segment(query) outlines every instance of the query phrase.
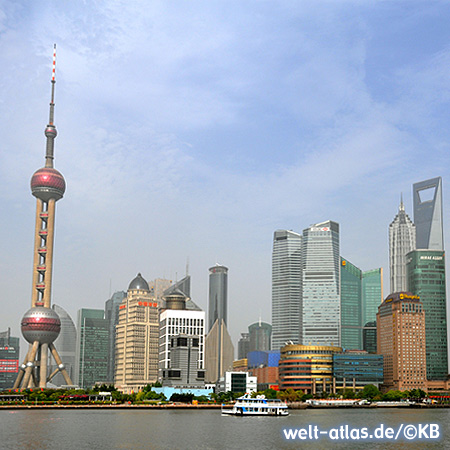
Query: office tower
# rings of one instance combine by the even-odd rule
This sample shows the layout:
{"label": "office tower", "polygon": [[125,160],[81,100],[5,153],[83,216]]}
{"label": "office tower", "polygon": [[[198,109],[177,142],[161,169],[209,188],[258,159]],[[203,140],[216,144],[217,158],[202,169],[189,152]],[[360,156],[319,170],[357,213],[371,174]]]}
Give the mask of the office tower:
{"label": "office tower", "polygon": [[225,371],[233,369],[232,368],[234,357],[234,348],[224,320],[222,319],[217,319],[206,338],[205,351],[205,364],[206,374],[205,378],[207,382],[215,383],[221,377],[224,375]]}
{"label": "office tower", "polygon": [[389,227],[389,250],[390,272],[390,293],[405,291],[407,289],[406,282],[406,254],[416,248],[416,229],[414,224],[406,213],[402,198],[401,200],[399,210],[393,221]]}
{"label": "office tower", "polygon": [[376,316],[379,306],[383,300],[383,269],[381,268],[371,270],[362,272],[362,315],[363,337],[363,350],[364,350],[370,353],[376,353],[377,349],[377,343]]}
{"label": "office tower", "polygon": [[119,307],[119,322],[116,328],[116,355],[115,384],[117,388],[124,392],[129,392],[141,389],[147,385],[156,382],[158,378],[158,351],[159,331],[158,304],[145,279],[139,273],[131,282],[128,288],[127,295]]}
{"label": "office tower", "polygon": [[392,389],[397,390],[425,389],[427,382],[427,358],[425,346],[425,322],[427,313],[425,307],[417,296],[407,292],[402,292],[389,295],[379,308],[377,316],[377,335],[378,349],[377,353],[384,356],[384,386],[386,390]]}
{"label": "office tower", "polygon": [[21,325],[22,334],[30,346],[29,350],[13,387],[18,388],[26,388],[34,386],[45,388],[57,372],[47,375],[49,350],[65,380],[67,385],[73,384],[56,349],[54,342],[59,334],[61,326],[60,319],[55,311],[51,309],[51,298],[55,211],[56,202],[63,197],[66,186],[64,178],[61,173],[53,168],[54,152],[54,143],[57,133],[54,123],[54,100],[55,84],[56,44],[53,55],[52,83],[49,122],[45,130],[45,135],[47,140],[45,162],[45,166],[34,173],[31,180],[31,188],[32,194],[37,200],[36,212],[32,294],[31,307],[22,318]]}
{"label": "office tower", "polygon": [[302,281],[301,258],[301,254],[302,236],[292,231],[284,230],[277,230],[274,234],[273,241],[272,264],[272,349],[278,350],[289,342],[298,343],[301,330],[301,285]]}
{"label": "office tower", "polygon": [[442,200],[442,177],[438,177],[413,184],[414,217],[414,221],[416,228],[416,249],[444,250]]}
{"label": "office tower", "polygon": [[0,391],[12,388],[19,370],[19,354],[20,348],[19,337],[11,337],[10,327],[4,332],[0,332]]}
{"label": "office tower", "polygon": [[[59,350],[60,355],[65,364],[68,375],[73,381],[75,378],[76,354],[77,331],[74,323],[68,312],[64,310],[61,306],[55,304],[51,307],[59,315],[61,322],[61,333],[55,341],[55,345]],[[59,373],[52,379],[52,384],[59,386],[65,385],[65,381],[63,375]],[[52,366],[51,371],[57,370],[56,366]]]}
{"label": "office tower", "polygon": [[78,310],[77,324],[78,334],[76,353],[76,382],[80,388],[91,388],[98,382],[107,382],[109,331],[108,322],[104,317],[104,311],[97,309],[83,309]]}
{"label": "office tower", "polygon": [[[163,379],[165,385],[181,385],[181,379],[189,378],[193,385],[197,385],[204,382],[205,325],[206,325],[206,316],[205,312],[199,309],[187,309],[186,306],[188,299],[184,293],[179,290],[175,290],[165,296],[165,301],[166,309],[162,310],[160,316],[159,355],[159,371],[161,379]],[[183,354],[197,359],[190,359],[189,365],[181,367],[181,358],[176,363],[173,358],[175,346],[178,350],[177,357],[182,358]],[[175,369],[177,366],[181,377],[177,382],[177,377],[169,375],[168,369]],[[193,367],[201,374],[201,377],[194,376]],[[189,369],[189,376],[184,372]],[[183,339],[177,340],[179,336]]]}
{"label": "office tower", "polygon": [[180,280],[176,282],[165,290],[163,294],[163,297],[171,293],[176,290],[178,290],[182,292],[187,298],[190,298],[190,291],[191,279],[190,275],[187,275],[187,276]]}
{"label": "office tower", "polygon": [[341,346],[345,349],[363,349],[362,336],[362,271],[347,260],[341,257],[341,270],[340,274],[341,280]]}
{"label": "office tower", "polygon": [[327,221],[310,226],[303,231],[302,246],[302,266],[303,272],[302,281],[302,318],[301,322],[302,340],[303,345],[323,345],[340,346],[340,323],[341,319],[340,302],[340,273],[339,238],[339,224],[332,221]]}
{"label": "office tower", "polygon": [[420,297],[425,313],[427,380],[445,380],[448,374],[447,337],[446,302],[445,259],[444,251],[419,249],[407,254],[407,277],[408,291]]}
{"label": "office tower", "polygon": [[123,300],[126,296],[126,292],[122,291],[118,291],[113,294],[111,298],[105,302],[105,318],[108,324],[108,357],[107,380],[112,384],[114,383],[115,363],[115,353],[116,333],[116,329],[119,319],[119,307]]}
{"label": "office tower", "polygon": [[166,279],[162,278],[158,278],[153,281],[149,283],[149,286],[151,294],[155,297],[159,307],[164,307],[163,302],[163,298],[165,294],[165,291],[171,286],[172,282],[173,281]]}
{"label": "office tower", "polygon": [[250,349],[249,351],[269,351],[271,348],[271,342],[272,326],[269,324],[261,321],[261,319],[256,323],[252,324],[248,326],[249,331]]}
{"label": "office tower", "polygon": [[217,319],[223,320],[226,326],[227,324],[227,290],[228,268],[219,264],[217,264],[209,269],[209,303],[208,316],[209,320],[208,325],[208,332],[210,331]]}
{"label": "office tower", "polygon": [[250,340],[249,333],[241,333],[241,337],[238,342],[238,360],[244,359],[247,358],[247,355],[250,350]]}

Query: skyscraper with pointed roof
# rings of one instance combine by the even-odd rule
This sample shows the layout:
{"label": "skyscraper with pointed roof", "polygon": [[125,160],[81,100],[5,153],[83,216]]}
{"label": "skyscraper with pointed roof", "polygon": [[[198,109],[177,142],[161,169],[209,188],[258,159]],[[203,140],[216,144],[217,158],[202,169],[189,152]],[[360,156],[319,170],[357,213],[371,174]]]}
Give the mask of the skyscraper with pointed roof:
{"label": "skyscraper with pointed roof", "polygon": [[389,252],[390,274],[390,293],[402,292],[407,290],[406,271],[406,254],[416,248],[416,229],[414,224],[406,213],[402,197],[401,199],[398,212],[391,224],[389,226]]}

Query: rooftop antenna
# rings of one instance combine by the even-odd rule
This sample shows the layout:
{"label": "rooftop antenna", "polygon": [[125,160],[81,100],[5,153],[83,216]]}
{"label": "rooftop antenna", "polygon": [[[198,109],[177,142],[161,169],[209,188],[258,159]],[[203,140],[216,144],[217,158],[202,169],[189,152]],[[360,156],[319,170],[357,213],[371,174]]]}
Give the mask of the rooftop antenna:
{"label": "rooftop antenna", "polygon": [[46,156],[46,160],[45,167],[49,168],[53,168],[54,150],[54,140],[57,136],[57,132],[54,123],[54,105],[55,107],[54,99],[55,87],[56,79],[55,81],[56,63],[56,44],[54,44],[53,58],[52,69],[52,76],[51,81],[52,85],[51,94],[50,110],[49,115],[49,123],[46,128],[45,133],[47,139]]}
{"label": "rooftop antenna", "polygon": [[187,257],[186,266],[186,278],[189,274],[189,256]]}

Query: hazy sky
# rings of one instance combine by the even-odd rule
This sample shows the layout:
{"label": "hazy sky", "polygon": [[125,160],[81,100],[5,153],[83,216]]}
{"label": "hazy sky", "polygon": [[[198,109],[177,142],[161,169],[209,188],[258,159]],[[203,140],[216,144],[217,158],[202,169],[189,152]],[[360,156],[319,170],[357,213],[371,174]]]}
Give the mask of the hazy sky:
{"label": "hazy sky", "polygon": [[28,186],[32,173],[44,165],[45,143],[44,130],[48,117],[53,42],[57,44],[55,123],[59,134],[55,142],[55,166],[67,178],[66,196],[57,204],[53,299],[75,318],[78,308],[103,308],[112,290],[125,290],[138,271],[147,279],[184,277],[188,257],[193,301],[207,310],[208,268],[218,262],[229,267],[229,328],[234,342],[258,318],[271,322],[271,256],[273,231],[282,228],[300,232],[311,224],[330,219],[340,223],[342,256],[364,270],[384,266],[386,292],[389,288],[387,229],[397,211],[402,191],[408,214],[412,217],[411,183],[437,176],[443,176],[445,233],[449,236],[449,197],[450,3],[446,1],[263,1],[50,1],[0,0],[0,175],[1,189],[0,332],[9,326],[19,336],[21,315],[30,307],[35,203]]}

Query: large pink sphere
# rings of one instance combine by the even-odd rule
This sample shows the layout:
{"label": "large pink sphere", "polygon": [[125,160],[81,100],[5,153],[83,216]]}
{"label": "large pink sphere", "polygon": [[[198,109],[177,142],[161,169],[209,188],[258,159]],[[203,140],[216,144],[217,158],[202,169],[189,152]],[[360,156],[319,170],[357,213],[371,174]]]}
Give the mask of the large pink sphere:
{"label": "large pink sphere", "polygon": [[52,309],[41,306],[31,308],[31,309],[26,312],[22,319],[21,326],[22,333],[25,339],[30,343],[37,341],[41,343],[49,344],[55,341],[59,335],[61,327],[61,322],[57,313]]}
{"label": "large pink sphere", "polygon": [[53,168],[48,168],[44,167],[36,171],[31,178],[31,189],[34,196],[46,202],[51,199],[58,200],[63,197],[66,187],[65,179],[59,171]]}

